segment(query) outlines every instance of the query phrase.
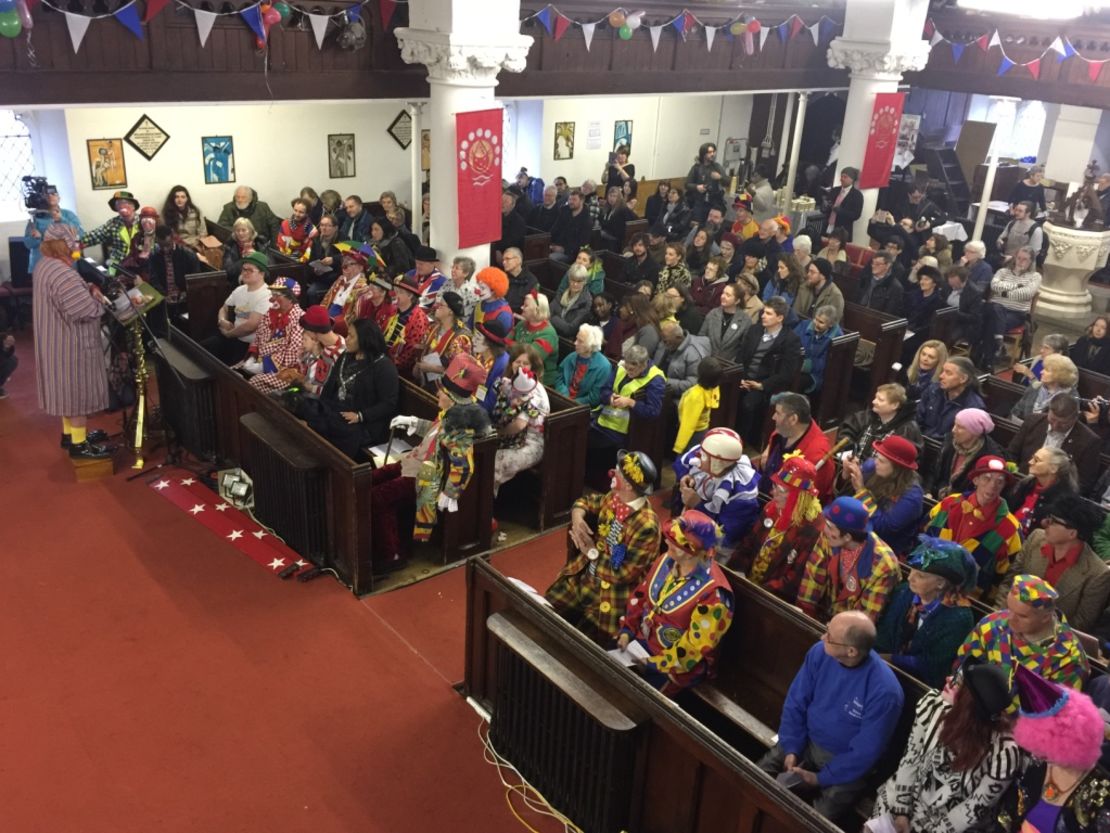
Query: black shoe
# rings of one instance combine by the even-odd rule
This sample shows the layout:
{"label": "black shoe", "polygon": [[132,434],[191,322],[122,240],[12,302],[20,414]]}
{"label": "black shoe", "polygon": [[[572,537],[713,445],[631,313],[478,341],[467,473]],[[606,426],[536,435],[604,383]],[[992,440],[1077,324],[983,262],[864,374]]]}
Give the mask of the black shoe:
{"label": "black shoe", "polygon": [[112,451],[102,446],[97,445],[87,442],[70,446],[68,452],[71,459],[81,459],[88,460],[107,459],[112,456]]}
{"label": "black shoe", "polygon": [[[86,442],[97,444],[108,440],[108,433],[99,429],[87,430]],[[63,449],[69,449],[72,445],[71,436],[63,433],[61,436],[60,447]]]}

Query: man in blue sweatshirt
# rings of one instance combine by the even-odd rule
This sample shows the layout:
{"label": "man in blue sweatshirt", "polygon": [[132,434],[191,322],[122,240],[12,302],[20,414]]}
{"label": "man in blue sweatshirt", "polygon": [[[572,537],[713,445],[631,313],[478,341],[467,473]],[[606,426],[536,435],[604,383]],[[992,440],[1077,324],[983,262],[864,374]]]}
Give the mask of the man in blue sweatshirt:
{"label": "man in blue sweatshirt", "polygon": [[866,785],[866,778],[885,749],[900,717],[904,699],[901,685],[890,667],[872,649],[876,636],[875,626],[867,615],[857,610],[838,614],[830,620],[821,641],[809,650],[803,665],[790,686],[781,720],[777,744],[758,762],[761,769],[774,777],[788,772],[789,780],[821,791],[813,806],[820,813],[834,822],[852,808]]}

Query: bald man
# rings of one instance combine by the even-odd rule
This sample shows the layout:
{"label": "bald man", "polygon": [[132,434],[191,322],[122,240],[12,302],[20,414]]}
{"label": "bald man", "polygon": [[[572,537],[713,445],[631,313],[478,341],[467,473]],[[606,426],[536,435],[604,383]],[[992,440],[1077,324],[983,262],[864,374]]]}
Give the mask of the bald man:
{"label": "bald man", "polygon": [[903,690],[891,668],[872,650],[877,635],[873,621],[861,611],[848,611],[832,617],[820,641],[810,649],[787,694],[780,723],[778,743],[757,763],[760,768],[786,785],[803,785],[820,790],[813,806],[819,813],[835,822],[850,811],[865,788],[867,777],[883,753],[897,724],[903,705]]}

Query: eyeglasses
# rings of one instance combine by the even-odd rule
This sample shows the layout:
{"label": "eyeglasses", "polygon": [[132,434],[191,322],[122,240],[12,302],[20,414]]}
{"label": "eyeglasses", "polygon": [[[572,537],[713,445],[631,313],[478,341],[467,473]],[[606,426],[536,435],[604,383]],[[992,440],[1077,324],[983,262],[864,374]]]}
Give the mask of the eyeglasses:
{"label": "eyeglasses", "polygon": [[1059,525],[1069,529],[1075,528],[1070,524],[1062,519],[1054,515],[1050,515],[1047,519],[1049,523]]}
{"label": "eyeglasses", "polygon": [[827,644],[840,647],[853,647],[847,643],[837,642],[832,640],[829,630],[826,628],[821,637]]}

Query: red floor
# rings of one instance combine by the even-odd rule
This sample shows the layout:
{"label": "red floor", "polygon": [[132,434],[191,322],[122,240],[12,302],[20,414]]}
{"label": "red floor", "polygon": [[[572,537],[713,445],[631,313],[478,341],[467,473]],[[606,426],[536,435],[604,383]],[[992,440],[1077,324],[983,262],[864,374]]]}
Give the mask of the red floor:
{"label": "red floor", "polygon": [[[462,674],[465,590],[460,569],[394,594],[360,601],[327,578],[306,584],[280,582],[139,482],[126,483],[127,469],[106,480],[76,485],[70,464],[57,447],[59,422],[36,411],[31,346],[25,333],[20,340],[21,366],[0,405],[4,578],[0,585],[0,628],[9,636],[0,666],[0,784],[0,830],[10,833],[197,831],[284,833],[288,831],[519,831],[494,770],[484,764],[477,734],[479,718],[450,687]],[[534,546],[495,559],[508,572],[543,587],[562,559],[562,536],[556,532],[538,554]],[[541,830],[557,829],[529,815],[529,823]],[[111,417],[96,423],[112,429]]]}

